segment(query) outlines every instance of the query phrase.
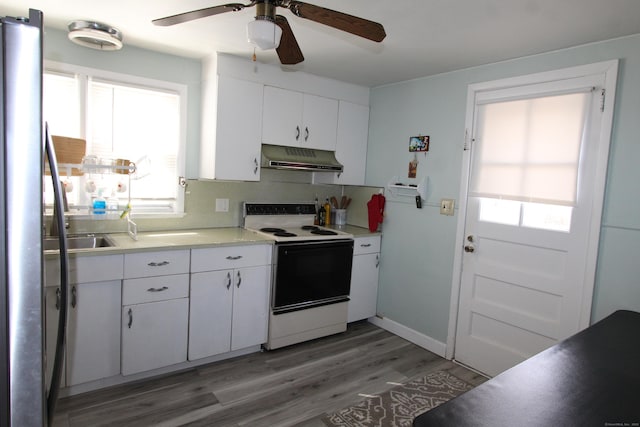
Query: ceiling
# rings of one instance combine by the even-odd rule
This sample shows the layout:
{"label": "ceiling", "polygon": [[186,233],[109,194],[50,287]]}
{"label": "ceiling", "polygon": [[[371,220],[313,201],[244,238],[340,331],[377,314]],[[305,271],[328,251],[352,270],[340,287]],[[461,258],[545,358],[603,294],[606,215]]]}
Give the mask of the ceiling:
{"label": "ceiling", "polygon": [[[288,19],[305,57],[305,62],[288,68],[371,87],[569,47],[602,40],[640,33],[640,0],[470,0],[309,0],[310,3],[383,23],[388,37],[381,43],[376,43],[294,16],[289,10],[278,10]],[[246,23],[253,19],[255,8],[213,16],[169,27],[153,26],[152,19],[226,3],[225,0],[183,0],[179,1],[131,0],[0,0],[0,16],[23,16],[28,15],[25,4],[44,12],[46,26],[65,30],[69,21],[81,19],[94,20],[114,26],[123,32],[125,46],[135,46],[193,58],[201,58],[217,51],[251,58],[254,49],[246,40]],[[275,51],[257,51],[258,62],[279,64]]]}

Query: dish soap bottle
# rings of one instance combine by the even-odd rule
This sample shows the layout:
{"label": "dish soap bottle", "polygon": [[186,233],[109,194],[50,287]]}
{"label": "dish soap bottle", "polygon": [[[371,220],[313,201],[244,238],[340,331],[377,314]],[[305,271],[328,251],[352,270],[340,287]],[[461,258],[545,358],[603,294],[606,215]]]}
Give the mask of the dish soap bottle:
{"label": "dish soap bottle", "polygon": [[100,192],[99,192],[97,197],[93,200],[93,213],[98,215],[102,215],[106,213],[106,200],[102,197],[102,193]]}

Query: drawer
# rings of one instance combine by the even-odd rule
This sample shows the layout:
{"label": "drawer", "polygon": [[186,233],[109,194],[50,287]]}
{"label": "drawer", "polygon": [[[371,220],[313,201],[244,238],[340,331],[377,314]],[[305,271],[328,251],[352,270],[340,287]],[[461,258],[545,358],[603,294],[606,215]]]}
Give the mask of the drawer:
{"label": "drawer", "polygon": [[181,274],[179,275],[174,275],[133,279],[127,279],[123,281],[122,306],[127,305],[145,303],[188,297],[189,293],[189,274]]}
{"label": "drawer", "polygon": [[136,278],[180,274],[189,272],[189,250],[177,250],[175,251],[163,251],[125,254],[124,263],[124,278]]}
{"label": "drawer", "polygon": [[228,269],[241,268],[251,266],[267,265],[271,263],[272,245],[249,245],[247,246],[229,246],[212,248],[194,249],[191,252],[191,272],[211,271]]}
{"label": "drawer", "polygon": [[358,237],[354,239],[354,255],[364,254],[371,253],[376,253],[380,252],[380,236],[372,236],[370,237]]}
{"label": "drawer", "polygon": [[[69,257],[68,265],[69,267],[69,282],[73,284],[117,280],[123,279],[123,255],[106,255],[104,256],[77,256]],[[44,264],[45,286],[60,286],[60,268],[59,259],[47,259]]]}

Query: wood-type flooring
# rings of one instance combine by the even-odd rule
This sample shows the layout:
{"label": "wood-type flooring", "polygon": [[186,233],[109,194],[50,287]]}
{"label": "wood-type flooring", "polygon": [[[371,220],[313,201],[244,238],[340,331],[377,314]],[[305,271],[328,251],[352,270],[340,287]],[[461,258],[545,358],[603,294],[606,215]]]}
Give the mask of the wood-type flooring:
{"label": "wood-type flooring", "polygon": [[487,380],[483,376],[442,358],[365,321],[350,324],[347,332],[275,350],[261,352],[197,367],[181,372],[86,393],[61,399],[57,405],[54,427],[140,426],[256,426],[260,427],[291,426],[320,427],[324,425],[320,420],[321,416],[360,402],[367,395],[383,392],[408,379],[435,371],[445,370],[473,385],[477,385]]}

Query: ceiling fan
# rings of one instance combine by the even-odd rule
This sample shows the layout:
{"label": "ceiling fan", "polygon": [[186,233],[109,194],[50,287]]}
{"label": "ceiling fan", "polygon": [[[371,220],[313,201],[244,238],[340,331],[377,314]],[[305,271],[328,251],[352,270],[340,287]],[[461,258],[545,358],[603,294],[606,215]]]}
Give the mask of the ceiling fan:
{"label": "ceiling fan", "polygon": [[296,64],[303,61],[304,57],[290,26],[288,22],[284,16],[276,14],[276,7],[289,9],[295,16],[314,21],[379,43],[385,38],[386,34],[383,26],[379,23],[300,1],[286,0],[253,0],[248,4],[232,3],[200,9],[153,20],[153,24],[161,26],[169,26],[186,22],[197,19],[229,12],[237,12],[249,7],[256,7],[256,19],[248,24],[249,39],[263,49],[275,48],[281,63],[286,64]]}

